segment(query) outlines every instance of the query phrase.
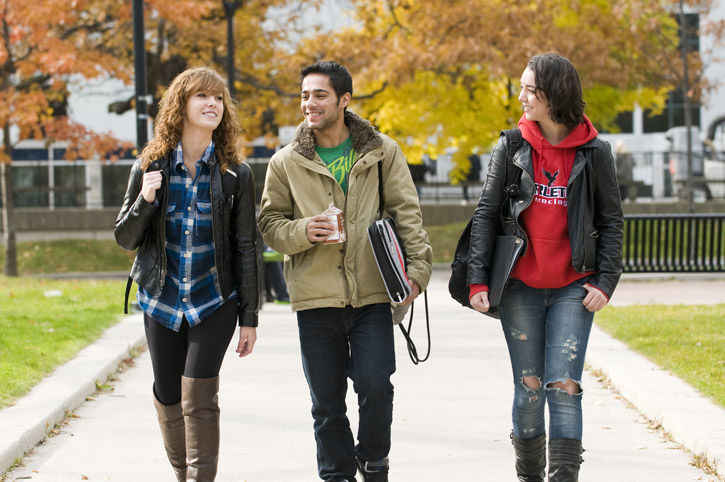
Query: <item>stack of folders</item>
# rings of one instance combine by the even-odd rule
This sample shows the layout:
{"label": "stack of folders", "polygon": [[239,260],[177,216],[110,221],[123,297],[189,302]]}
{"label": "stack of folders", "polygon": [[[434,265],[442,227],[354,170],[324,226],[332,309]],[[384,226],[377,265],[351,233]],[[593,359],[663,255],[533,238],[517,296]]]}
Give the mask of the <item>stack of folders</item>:
{"label": "stack of folders", "polygon": [[394,221],[389,217],[373,222],[368,228],[368,235],[373,253],[379,270],[389,296],[393,303],[401,303],[412,293],[405,269],[405,254],[395,229]]}

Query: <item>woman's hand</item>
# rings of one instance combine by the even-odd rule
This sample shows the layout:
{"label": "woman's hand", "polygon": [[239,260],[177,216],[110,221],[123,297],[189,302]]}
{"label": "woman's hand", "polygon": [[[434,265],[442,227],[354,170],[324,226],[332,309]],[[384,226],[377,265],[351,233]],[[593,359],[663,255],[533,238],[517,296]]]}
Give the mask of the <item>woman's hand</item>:
{"label": "woman's hand", "polygon": [[142,181],[141,193],[145,201],[149,203],[153,203],[156,197],[156,191],[161,187],[162,181],[162,175],[161,171],[152,171],[144,173]]}
{"label": "woman's hand", "polygon": [[490,309],[490,305],[487,291],[481,291],[472,296],[469,301],[471,305],[475,310],[479,312],[486,313]]}
{"label": "woman's hand", "polygon": [[236,351],[240,358],[248,355],[252,353],[255,344],[257,339],[256,327],[250,327],[242,326],[240,329],[240,333],[238,345]]}
{"label": "woman's hand", "polygon": [[607,298],[601,291],[594,287],[585,283],[583,287],[589,292],[583,301],[583,304],[588,311],[594,312],[598,311],[605,307],[608,302]]}

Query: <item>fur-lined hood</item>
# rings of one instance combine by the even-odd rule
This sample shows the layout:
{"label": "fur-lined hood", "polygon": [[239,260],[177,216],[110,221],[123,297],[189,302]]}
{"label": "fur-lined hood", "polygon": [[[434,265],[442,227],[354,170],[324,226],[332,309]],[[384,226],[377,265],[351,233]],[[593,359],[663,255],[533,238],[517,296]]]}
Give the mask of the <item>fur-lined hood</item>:
{"label": "fur-lined hood", "polygon": [[[349,111],[344,111],[344,121],[350,131],[354,149],[361,158],[365,153],[382,146],[383,141],[379,134],[369,121]],[[316,154],[314,134],[304,121],[297,128],[292,145],[292,149],[308,159],[314,159]]]}

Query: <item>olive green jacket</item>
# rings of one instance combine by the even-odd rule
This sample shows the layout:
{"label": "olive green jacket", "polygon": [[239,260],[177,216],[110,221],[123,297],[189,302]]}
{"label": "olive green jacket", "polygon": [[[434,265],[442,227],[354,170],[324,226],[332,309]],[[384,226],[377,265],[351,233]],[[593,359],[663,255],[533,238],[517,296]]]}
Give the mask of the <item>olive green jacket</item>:
{"label": "olive green jacket", "polygon": [[[376,131],[369,122],[350,112],[345,112],[345,122],[350,131],[357,158],[349,173],[347,196],[315,150],[314,133],[303,123],[298,127],[293,141],[274,155],[269,164],[262,196],[258,224],[265,242],[273,249],[285,255],[284,271],[293,311],[325,307],[361,306],[390,301],[373,256],[366,230],[374,220],[379,219],[378,163],[382,163],[385,212],[394,219],[406,253],[408,277],[425,291],[431,275],[432,252],[427,235],[423,228],[418,196],[403,154],[397,143],[387,136]],[[309,218],[324,212],[331,203],[343,211],[347,240],[340,244],[313,243],[308,239],[306,229]]]}

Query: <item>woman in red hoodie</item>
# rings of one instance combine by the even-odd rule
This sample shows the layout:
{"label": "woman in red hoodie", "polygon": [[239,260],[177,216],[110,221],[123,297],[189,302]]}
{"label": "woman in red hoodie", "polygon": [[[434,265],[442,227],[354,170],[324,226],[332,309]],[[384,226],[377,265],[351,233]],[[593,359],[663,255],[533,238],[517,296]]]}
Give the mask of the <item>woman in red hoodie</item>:
{"label": "woman in red hoodie", "polygon": [[481,312],[489,312],[488,275],[496,235],[502,233],[519,235],[525,242],[525,247],[508,281],[498,309],[511,360],[515,388],[512,439],[516,454],[516,470],[519,481],[543,481],[546,476],[546,444],[545,405],[549,406],[549,482],[578,481],[582,449],[581,376],[594,313],[606,305],[616,286],[622,271],[621,257],[623,220],[614,162],[609,144],[597,138],[597,131],[583,112],[582,88],[577,71],[568,59],[556,54],[544,54],[532,57],[522,75],[519,99],[525,111],[518,124],[524,141],[512,159],[517,176],[507,177],[507,147],[504,135],[493,150],[486,181],[474,217],[468,275],[471,306]]}

